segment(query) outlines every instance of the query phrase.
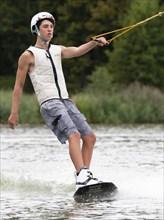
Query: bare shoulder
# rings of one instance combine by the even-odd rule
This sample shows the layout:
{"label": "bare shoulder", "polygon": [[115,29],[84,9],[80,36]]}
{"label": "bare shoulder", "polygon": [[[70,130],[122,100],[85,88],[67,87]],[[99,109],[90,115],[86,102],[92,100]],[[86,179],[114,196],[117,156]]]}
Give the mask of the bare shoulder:
{"label": "bare shoulder", "polygon": [[34,64],[34,59],[33,54],[29,51],[27,50],[23,52],[19,58],[18,65],[18,69],[21,70],[25,71],[26,72],[31,72],[33,68]]}
{"label": "bare shoulder", "polygon": [[26,63],[32,60],[33,59],[33,55],[30,51],[26,50],[27,51],[24,51],[21,55],[19,59],[20,62],[25,62]]}
{"label": "bare shoulder", "polygon": [[65,46],[61,45],[59,45],[61,49],[61,53],[63,53],[63,51],[67,48]]}
{"label": "bare shoulder", "polygon": [[67,48],[65,46],[61,45],[59,45],[61,49],[61,50]]}
{"label": "bare shoulder", "polygon": [[62,58],[66,57],[63,55],[65,55],[65,51],[67,47],[63,46],[64,45],[59,45],[61,49],[61,54]]}
{"label": "bare shoulder", "polygon": [[18,63],[20,67],[23,66],[27,66],[25,67],[29,69],[31,65],[32,67],[34,64],[34,57],[32,53],[29,51],[27,50],[23,52],[19,59]]}

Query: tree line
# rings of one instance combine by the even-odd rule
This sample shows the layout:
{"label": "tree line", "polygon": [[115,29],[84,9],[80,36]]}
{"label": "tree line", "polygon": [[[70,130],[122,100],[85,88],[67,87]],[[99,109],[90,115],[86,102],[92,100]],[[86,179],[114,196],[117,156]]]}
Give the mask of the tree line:
{"label": "tree line", "polygon": [[[1,57],[0,61],[1,75],[1,79],[8,79],[15,75],[18,59],[22,52],[35,43],[35,38],[30,31],[30,23],[32,16],[41,11],[47,11],[54,15],[56,22],[54,37],[51,43],[67,46],[77,46],[90,40],[92,36],[105,32],[121,28],[138,22],[156,14],[164,9],[164,0],[71,0],[49,0],[45,1],[37,0],[30,0],[26,1],[18,0],[16,4],[11,0],[5,0],[0,3],[1,25],[0,37],[1,43]],[[163,15],[141,26],[137,27],[114,41],[108,47],[97,47],[89,53],[81,57],[63,61],[63,67],[69,91],[73,93],[83,90],[88,84],[92,87],[96,88],[100,86],[107,89],[114,84],[130,84],[137,81],[143,84],[154,86],[163,89],[163,85],[164,43],[164,36]],[[30,87],[25,85],[26,91]]]}

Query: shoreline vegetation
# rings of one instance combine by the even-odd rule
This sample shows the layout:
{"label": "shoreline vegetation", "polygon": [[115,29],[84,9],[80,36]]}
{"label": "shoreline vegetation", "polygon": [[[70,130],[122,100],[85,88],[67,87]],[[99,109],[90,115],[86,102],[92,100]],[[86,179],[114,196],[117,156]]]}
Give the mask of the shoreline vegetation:
{"label": "shoreline vegetation", "polygon": [[[159,89],[147,86],[142,86],[137,84],[133,84],[123,89],[124,88],[106,93],[101,93],[90,91],[86,91],[75,95],[71,97],[75,102],[79,109],[86,117],[88,122],[94,124],[111,124],[115,125],[124,124],[162,124],[164,117],[164,94]],[[43,123],[42,117],[41,117],[38,103],[35,95],[33,94],[23,93],[21,100],[19,111],[19,116],[20,124],[29,124],[34,125]],[[0,90],[0,124],[7,124],[7,120],[10,114],[11,108],[12,94],[12,90],[6,90],[2,89],[4,90]]]}

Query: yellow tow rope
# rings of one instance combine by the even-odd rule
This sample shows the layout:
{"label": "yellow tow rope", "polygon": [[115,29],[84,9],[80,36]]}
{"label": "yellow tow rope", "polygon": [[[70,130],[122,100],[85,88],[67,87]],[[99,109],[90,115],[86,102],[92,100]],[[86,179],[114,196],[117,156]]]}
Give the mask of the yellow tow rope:
{"label": "yellow tow rope", "polygon": [[155,15],[148,18],[142,21],[132,25],[125,27],[124,27],[120,29],[115,30],[101,34],[97,35],[92,37],[91,39],[95,41],[99,41],[98,38],[101,37],[114,33],[121,31],[123,31],[119,34],[118,34],[112,38],[107,40],[107,41],[109,45],[112,41],[125,33],[134,28],[137,26],[138,26],[152,19],[153,19],[158,16],[162,16],[162,15],[164,12],[163,10],[161,13],[160,11],[157,15],[156,13]]}

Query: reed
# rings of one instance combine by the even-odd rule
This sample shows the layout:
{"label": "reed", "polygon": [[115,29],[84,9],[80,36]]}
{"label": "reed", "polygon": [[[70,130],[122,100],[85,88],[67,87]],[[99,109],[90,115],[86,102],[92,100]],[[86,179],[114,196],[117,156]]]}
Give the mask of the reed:
{"label": "reed", "polygon": [[[132,85],[127,88],[119,91],[110,93],[98,94],[90,92],[82,93],[76,95],[72,97],[79,109],[86,117],[89,123],[113,124],[134,123],[155,123],[153,124],[163,123],[163,119],[164,103],[163,94],[160,90],[146,86]],[[21,100],[19,112],[19,118],[21,124],[38,124],[43,123],[42,117],[40,115],[39,106],[37,101],[35,95],[23,94]],[[7,91],[1,90],[0,93],[1,97],[0,114],[0,122],[5,124],[10,114],[11,108],[12,91]]]}
{"label": "reed", "polygon": [[134,85],[115,93],[109,94],[100,94],[96,96],[95,94],[90,94],[82,93],[84,94],[79,94],[73,98],[81,112],[82,112],[86,115],[89,122],[92,123],[114,124],[131,123],[163,123],[163,114],[164,106],[163,97],[163,93],[157,89],[145,86]]}

